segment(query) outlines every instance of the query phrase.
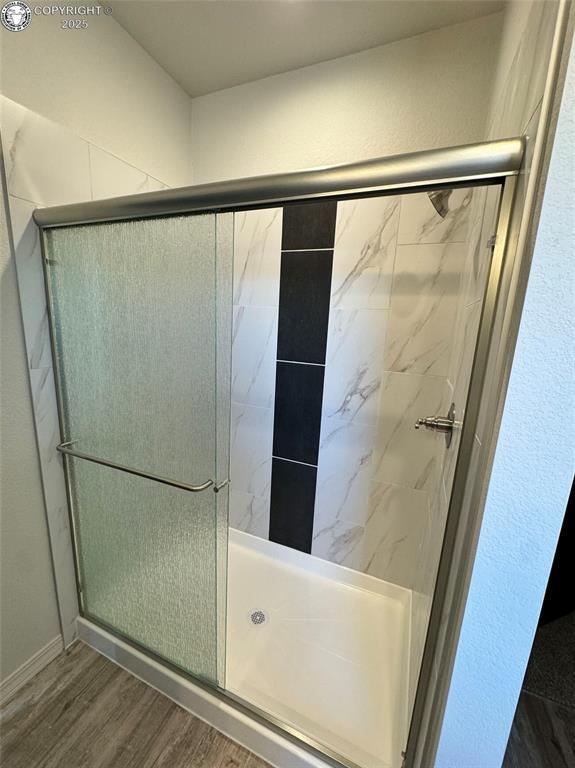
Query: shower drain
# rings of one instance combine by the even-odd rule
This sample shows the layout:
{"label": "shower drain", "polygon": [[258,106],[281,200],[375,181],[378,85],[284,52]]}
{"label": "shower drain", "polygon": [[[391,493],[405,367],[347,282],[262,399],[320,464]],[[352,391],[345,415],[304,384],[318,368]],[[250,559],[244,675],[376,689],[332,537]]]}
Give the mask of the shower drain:
{"label": "shower drain", "polygon": [[256,626],[260,626],[266,624],[269,620],[268,614],[264,610],[259,609],[249,612],[249,620],[252,625]]}

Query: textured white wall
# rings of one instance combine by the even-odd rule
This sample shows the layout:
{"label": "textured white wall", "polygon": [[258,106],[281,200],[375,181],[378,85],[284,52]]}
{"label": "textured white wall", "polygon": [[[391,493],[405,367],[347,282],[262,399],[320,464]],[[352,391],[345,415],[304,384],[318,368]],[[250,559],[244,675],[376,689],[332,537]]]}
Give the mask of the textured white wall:
{"label": "textured white wall", "polygon": [[[575,237],[575,209],[573,144],[575,139],[575,58],[572,51],[550,167],[529,281],[471,584],[449,695],[436,766],[443,768],[500,768],[535,631],[575,469],[572,435],[574,419],[575,374],[573,297],[575,293],[575,270],[571,248]],[[527,35],[515,28],[517,48]],[[511,12],[525,19],[525,8],[518,7]],[[538,45],[539,55],[543,55],[544,45]]]}
{"label": "textured white wall", "polygon": [[62,30],[59,17],[33,15],[31,24],[23,33],[15,34],[0,27],[0,90],[4,95],[59,124],[171,186],[191,184],[190,130],[191,100],[182,89],[111,16],[89,17],[89,28],[85,30]]}
{"label": "textured white wall", "polygon": [[9,244],[3,193],[0,202],[0,243],[1,319],[2,335],[0,369],[0,388],[1,396],[0,419],[2,446],[0,454],[0,536],[1,546],[0,569],[0,680],[3,680],[34,654],[60,634],[40,477],[29,385],[14,263]]}
{"label": "textured white wall", "polygon": [[498,50],[502,14],[494,15],[434,31],[356,54],[193,99],[192,104],[192,146],[195,183],[294,170],[307,167],[338,164],[398,153],[484,140],[487,113]]}

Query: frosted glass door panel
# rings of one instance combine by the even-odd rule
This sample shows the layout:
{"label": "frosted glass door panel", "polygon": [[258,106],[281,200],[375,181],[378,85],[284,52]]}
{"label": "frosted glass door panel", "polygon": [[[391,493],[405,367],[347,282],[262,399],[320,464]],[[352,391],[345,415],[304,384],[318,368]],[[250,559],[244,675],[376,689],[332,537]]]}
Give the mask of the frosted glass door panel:
{"label": "frosted glass door panel", "polygon": [[[73,450],[102,460],[191,485],[228,476],[226,466],[216,467],[216,405],[221,421],[230,403],[222,391],[216,404],[216,322],[222,323],[216,312],[216,216],[201,215],[63,228],[46,232],[47,272],[64,440],[73,442]],[[74,519],[83,613],[189,672],[215,683],[223,679],[217,660],[223,658],[223,636],[218,637],[218,583],[223,589],[217,563],[225,562],[225,541],[218,542],[217,496],[211,487],[196,494],[82,459],[66,457]],[[220,513],[219,529],[228,528],[224,513]]]}
{"label": "frosted glass door panel", "polygon": [[215,494],[210,490],[199,493],[191,493],[78,459],[69,459],[70,473],[83,592],[82,596],[84,612],[187,671],[213,682],[217,682],[217,651]]}
{"label": "frosted glass door panel", "polygon": [[49,282],[55,330],[56,352],[67,440],[77,440],[76,450],[194,485],[214,477],[215,430],[215,215],[206,215],[112,223],[50,230],[46,237]]}

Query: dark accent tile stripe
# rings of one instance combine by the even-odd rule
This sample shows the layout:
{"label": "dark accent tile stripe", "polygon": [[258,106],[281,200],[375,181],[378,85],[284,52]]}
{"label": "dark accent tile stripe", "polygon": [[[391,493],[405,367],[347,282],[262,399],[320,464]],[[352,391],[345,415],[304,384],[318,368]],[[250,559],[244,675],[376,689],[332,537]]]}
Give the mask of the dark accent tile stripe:
{"label": "dark accent tile stripe", "polygon": [[319,446],[324,374],[324,367],[313,365],[296,365],[278,362],[276,366],[276,379],[274,425],[273,455],[317,466]]}
{"label": "dark accent tile stripe", "polygon": [[270,512],[270,540],[275,542],[311,554],[317,468],[273,458]]}
{"label": "dark accent tile stripe", "polygon": [[323,248],[333,248],[335,237],[335,228],[337,205],[337,201],[324,201],[286,205],[283,210],[282,241],[282,250],[314,249]]}
{"label": "dark accent tile stripe", "polygon": [[333,260],[333,250],[322,251],[302,251],[282,253],[281,262],[277,359],[324,364],[325,360],[329,314],[331,283]]}
{"label": "dark accent tile stripe", "polygon": [[321,418],[337,206],[336,200],[283,206],[283,218],[274,422],[269,539],[281,544],[311,554]]}

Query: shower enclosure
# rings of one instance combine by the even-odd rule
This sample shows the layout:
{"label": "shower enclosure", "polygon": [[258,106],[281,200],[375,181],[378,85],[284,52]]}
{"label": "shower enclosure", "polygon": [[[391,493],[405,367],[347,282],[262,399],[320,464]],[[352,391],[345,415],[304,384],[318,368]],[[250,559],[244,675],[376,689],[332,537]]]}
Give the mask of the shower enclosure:
{"label": "shower enclosure", "polygon": [[416,764],[434,684],[433,671],[449,606],[449,581],[465,508],[474,493],[475,436],[484,379],[505,278],[508,218],[523,149],[520,139],[435,151],[336,168],[232,182],[35,211],[35,221],[42,227],[44,267],[55,366],[63,463],[66,477],[82,628],[100,629],[202,690],[334,765],[389,768]]}

